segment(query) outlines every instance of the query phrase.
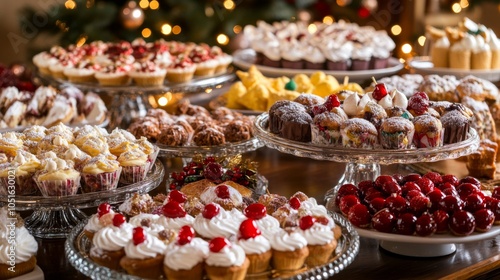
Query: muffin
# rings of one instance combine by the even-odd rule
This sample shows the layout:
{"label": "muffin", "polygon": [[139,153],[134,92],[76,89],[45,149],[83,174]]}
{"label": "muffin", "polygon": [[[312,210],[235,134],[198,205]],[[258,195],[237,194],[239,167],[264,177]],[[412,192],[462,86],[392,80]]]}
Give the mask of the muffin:
{"label": "muffin", "polygon": [[346,120],[341,126],[342,143],[344,147],[355,148],[370,149],[374,148],[378,141],[378,133],[376,127],[370,122],[364,119],[358,118],[351,118],[353,119]]}
{"label": "muffin", "polygon": [[282,229],[275,233],[269,241],[270,241],[272,249],[272,257],[271,262],[273,267],[277,270],[295,270],[299,269],[304,265],[305,261],[309,254],[309,250],[307,246],[307,241],[299,232],[290,232]]}
{"label": "muffin", "polygon": [[15,195],[34,195],[38,190],[37,186],[33,178],[35,174],[41,166],[40,160],[34,155],[21,149],[11,162],[0,164],[0,187],[5,189],[4,193],[8,193],[9,182],[9,178],[15,177],[14,185],[15,189]]}
{"label": "muffin", "polygon": [[123,153],[119,156],[117,160],[122,170],[120,178],[120,182],[124,184],[131,184],[139,182],[143,180],[146,176],[149,170],[150,164],[148,161],[148,157],[139,147],[133,148]]}
{"label": "muffin", "polygon": [[260,230],[257,225],[253,219],[247,219],[240,224],[239,231],[239,236],[238,240],[236,244],[242,247],[246,255],[250,262],[250,265],[248,269],[248,273],[260,273],[265,271],[269,268],[272,255],[271,245],[268,240],[262,235]]}
{"label": "muffin", "polygon": [[83,192],[87,193],[114,189],[117,187],[121,172],[122,172],[122,168],[117,160],[110,159],[103,154],[94,157],[85,164],[82,169],[82,175],[84,182],[83,188]]}
{"label": "muffin", "polygon": [[415,130],[413,140],[413,144],[418,148],[423,148],[438,147],[443,144],[443,129],[441,121],[435,117],[428,115],[421,115],[414,118],[413,122]]}
{"label": "muffin", "polygon": [[384,120],[380,128],[380,143],[384,149],[406,149],[410,148],[412,144],[413,136],[415,129],[413,123],[407,119],[402,117],[392,117]]}
{"label": "muffin", "polygon": [[160,240],[152,235],[148,234],[142,227],[134,227],[132,235],[132,239],[128,242],[124,248],[125,254],[121,259],[119,263],[121,268],[123,268],[128,274],[148,279],[159,279],[163,274],[163,268],[164,254],[167,246]]}
{"label": "muffin", "polygon": [[314,116],[311,126],[311,141],[313,144],[328,145],[339,145],[342,143],[342,139],[340,131],[341,124],[346,120],[339,115],[331,112],[323,112],[325,113],[318,114]]}
{"label": "muffin", "polygon": [[250,263],[243,249],[239,245],[232,243],[224,237],[217,237],[209,241],[209,252],[205,262],[207,263],[205,267],[208,278],[213,279],[222,279],[243,280],[245,277]]}
{"label": "muffin", "polygon": [[196,131],[193,136],[192,140],[195,145],[200,146],[214,146],[221,145],[226,143],[226,141],[224,133],[217,129],[213,127],[208,127],[205,129]]}
{"label": "muffin", "polygon": [[192,61],[196,67],[194,75],[199,76],[212,76],[215,72],[218,65],[218,61],[212,57],[209,46],[205,44],[201,44],[194,47],[190,52],[188,56]]}
{"label": "muffin", "polygon": [[187,214],[182,205],[175,201],[169,201],[161,207],[162,214],[158,221],[158,223],[162,225],[167,229],[178,230],[184,226],[189,224],[189,226],[193,225],[195,219],[191,216]]}
{"label": "muffin", "polygon": [[442,116],[440,120],[442,124],[443,128],[443,145],[450,144],[460,142],[466,139],[468,135],[469,130],[471,121],[471,117],[467,116],[458,110],[454,110],[447,112]]}
{"label": "muffin", "polygon": [[81,177],[79,172],[72,167],[73,166],[66,161],[58,158],[47,158],[42,160],[41,164],[41,168],[34,177],[36,183],[43,196],[47,197],[54,196],[68,196],[76,194],[80,186],[80,181]]}
{"label": "muffin", "polygon": [[140,63],[135,63],[133,69],[129,73],[129,75],[132,79],[135,84],[141,86],[159,86],[163,85],[167,71],[166,69],[161,68],[152,61],[148,61]]}
{"label": "muffin", "polygon": [[174,124],[167,127],[161,133],[158,137],[157,142],[157,143],[169,146],[184,146],[188,144],[189,136],[190,136],[186,130],[183,126]]}
{"label": "muffin", "polygon": [[208,255],[209,251],[208,243],[202,239],[194,236],[195,234],[193,229],[188,226],[184,226],[180,231],[176,241],[169,244],[166,251],[163,265],[163,269],[168,279],[178,280],[189,279],[202,279],[204,272],[204,265],[205,259]]}
{"label": "muffin", "polygon": [[8,132],[1,135],[3,136],[0,139],[0,151],[1,153],[5,153],[8,157],[15,157],[17,153],[17,151],[21,150],[23,145],[23,141],[19,138],[17,134],[13,132]]}
{"label": "muffin", "polygon": [[193,77],[196,69],[196,67],[192,61],[188,56],[184,54],[179,54],[181,55],[176,56],[172,63],[167,69],[166,77],[169,82],[176,83],[181,83],[190,81]]}
{"label": "muffin", "polygon": [[329,227],[318,222],[314,216],[305,216],[300,219],[298,232],[307,240],[307,247],[310,253],[304,262],[310,267],[318,266],[327,263],[337,246],[337,242],[334,236],[334,232]]}

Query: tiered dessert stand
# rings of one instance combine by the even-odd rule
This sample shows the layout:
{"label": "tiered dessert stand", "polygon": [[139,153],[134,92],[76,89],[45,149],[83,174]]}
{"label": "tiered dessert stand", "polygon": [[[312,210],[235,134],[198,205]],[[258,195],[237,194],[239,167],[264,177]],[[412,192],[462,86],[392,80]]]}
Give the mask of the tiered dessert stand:
{"label": "tiered dessert stand", "polygon": [[[396,164],[397,163],[406,164],[424,162],[432,162],[456,158],[467,155],[475,151],[479,146],[479,138],[477,132],[471,128],[468,137],[464,141],[435,148],[425,148],[401,150],[373,149],[356,149],[350,148],[318,145],[288,140],[280,137],[268,131],[268,113],[264,113],[256,117],[254,125],[254,133],[265,145],[281,152],[301,157],[338,162],[345,162],[346,166],[342,177],[337,184],[326,192],[325,199],[327,209],[334,211],[335,196],[341,185],[349,183],[356,184],[364,180],[373,180],[380,175],[380,165]],[[491,232],[473,237],[458,238],[449,236],[440,239],[424,237],[400,238],[394,234],[377,233],[370,230],[359,230],[358,233],[362,236],[381,240],[380,245],[385,249],[398,254],[418,256],[440,256],[452,253],[457,249],[454,243],[463,243],[491,237]],[[492,232],[498,234],[500,230],[496,229]]]}

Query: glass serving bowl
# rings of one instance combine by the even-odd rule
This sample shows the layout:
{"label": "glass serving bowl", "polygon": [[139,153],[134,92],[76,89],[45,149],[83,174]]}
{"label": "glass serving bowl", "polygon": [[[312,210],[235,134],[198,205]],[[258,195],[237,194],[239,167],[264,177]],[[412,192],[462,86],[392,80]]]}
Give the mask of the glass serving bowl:
{"label": "glass serving bowl", "polygon": [[[158,187],[164,178],[165,170],[161,161],[157,160],[151,170],[143,181],[136,183],[119,187],[112,190],[98,192],[77,194],[70,196],[51,197],[35,196],[15,196],[15,209],[18,211],[33,210],[33,212],[29,217],[25,219],[25,226],[34,236],[42,238],[66,238],[74,226],[78,224],[88,216],[79,209],[95,207],[103,202],[107,202],[111,204],[122,202],[135,193],[146,193]],[[0,204],[8,204],[8,197],[0,197]]]}
{"label": "glass serving bowl", "polygon": [[272,133],[268,129],[268,113],[264,113],[256,117],[254,124],[254,134],[267,146],[281,152],[290,154],[301,157],[347,163],[344,173],[338,184],[327,192],[325,196],[326,205],[329,210],[334,210],[333,206],[334,198],[339,187],[344,184],[351,183],[356,185],[360,182],[366,180],[373,180],[380,175],[380,164],[386,165],[398,163],[405,164],[424,162],[432,162],[449,159],[453,159],[470,154],[479,148],[479,137],[477,133],[474,129],[470,129],[466,140],[456,143],[433,148],[419,148],[395,150],[385,149],[364,149],[348,148],[340,146],[327,146],[289,140]]}
{"label": "glass serving bowl", "polygon": [[[329,262],[324,265],[315,267],[304,267],[296,271],[284,271],[269,270],[263,273],[246,275],[246,279],[281,279],[285,278],[294,279],[327,279],[339,273],[352,263],[359,251],[360,246],[359,235],[350,223],[342,216],[336,213],[330,213],[332,217],[337,225],[342,228],[342,236],[338,241],[337,248],[330,258]],[[89,253],[91,245],[89,240],[82,231],[87,222],[85,220],[73,228],[65,243],[65,249],[66,255],[70,263],[81,273],[93,279],[109,279],[132,280],[137,280],[142,278],[129,275],[123,272],[110,269],[97,264],[89,258]]]}

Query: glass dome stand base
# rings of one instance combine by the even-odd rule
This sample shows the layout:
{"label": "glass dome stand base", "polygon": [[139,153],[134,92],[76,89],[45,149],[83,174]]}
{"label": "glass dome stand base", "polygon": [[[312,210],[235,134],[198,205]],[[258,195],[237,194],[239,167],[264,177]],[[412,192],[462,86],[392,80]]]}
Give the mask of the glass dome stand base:
{"label": "glass dome stand base", "polygon": [[34,211],[25,221],[25,225],[32,235],[39,238],[55,239],[60,238],[66,238],[74,227],[88,216],[80,210],[75,208],[68,208],[56,209],[50,209],[40,208]]}
{"label": "glass dome stand base", "polygon": [[332,211],[336,211],[335,206],[335,198],[340,187],[345,184],[353,184],[357,185],[359,182],[367,180],[375,180],[380,174],[381,169],[379,163],[367,163],[365,164],[359,163],[350,162],[346,164],[345,170],[341,178],[338,183],[325,194],[325,204],[327,209]]}
{"label": "glass dome stand base", "polygon": [[108,126],[110,129],[119,128],[126,128],[132,123],[135,118],[142,117],[146,115],[147,111],[151,106],[148,100],[146,95],[136,94],[116,94],[112,96],[111,106],[109,106],[110,116],[110,122]]}
{"label": "glass dome stand base", "polygon": [[457,249],[455,244],[429,244],[411,243],[392,241],[385,240],[381,240],[379,244],[380,247],[392,253],[405,256],[418,257],[437,257],[449,255],[454,253]]}

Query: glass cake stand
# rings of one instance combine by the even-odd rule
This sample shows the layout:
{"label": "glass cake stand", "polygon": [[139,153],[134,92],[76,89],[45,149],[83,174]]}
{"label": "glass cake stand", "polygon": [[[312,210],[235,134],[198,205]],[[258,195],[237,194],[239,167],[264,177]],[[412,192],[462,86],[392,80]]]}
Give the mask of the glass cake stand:
{"label": "glass cake stand", "polygon": [[109,127],[112,129],[118,127],[127,128],[134,118],[140,117],[145,115],[147,110],[151,107],[149,99],[155,95],[166,94],[182,94],[185,99],[195,95],[206,94],[210,94],[213,90],[221,88],[225,84],[234,81],[236,78],[234,67],[229,67],[227,71],[224,73],[208,77],[194,77],[191,81],[183,83],[172,83],[166,82],[161,86],[138,86],[133,84],[124,86],[100,86],[97,82],[93,83],[73,83],[63,80],[41,75],[39,76],[45,84],[50,84],[57,87],[74,86],[84,91],[91,91],[100,94],[109,96],[111,100],[108,110],[110,111],[110,122]]}
{"label": "glass cake stand", "polygon": [[[88,216],[79,209],[95,207],[103,202],[107,202],[111,204],[121,203],[128,198],[134,193],[146,193],[158,187],[162,181],[165,173],[165,169],[161,161],[157,160],[151,170],[143,181],[136,183],[119,187],[113,190],[90,193],[81,193],[71,196],[52,197],[34,196],[15,196],[15,209],[18,211],[24,211],[33,210],[33,213],[25,219],[25,227],[35,236],[41,238],[66,238],[73,228]],[[8,197],[0,197],[0,204],[8,205]]]}
{"label": "glass cake stand", "polygon": [[228,156],[240,154],[256,150],[264,146],[264,143],[260,141],[257,137],[253,137],[249,139],[244,141],[231,143],[229,142],[222,145],[206,146],[197,146],[193,145],[185,146],[169,146],[156,143],[159,149],[159,157],[165,157],[167,158],[174,157],[191,158],[197,155],[221,157],[222,156]]}
{"label": "glass cake stand", "polygon": [[[263,273],[246,275],[246,279],[310,279],[325,280],[339,273],[352,263],[359,251],[360,246],[359,235],[350,223],[343,217],[336,213],[331,213],[336,225],[342,227],[342,237],[339,239],[337,248],[330,258],[329,262],[324,265],[315,267],[304,267],[296,271],[284,271],[269,270]],[[113,270],[103,266],[99,265],[90,259],[89,254],[91,245],[89,240],[82,231],[87,222],[83,221],[74,228],[69,235],[65,243],[65,249],[66,255],[70,263],[79,271],[83,274],[93,279],[108,279],[137,280],[142,278],[129,275],[122,271]]]}
{"label": "glass cake stand", "polygon": [[432,162],[449,159],[457,158],[474,152],[479,146],[479,137],[476,131],[471,128],[467,139],[461,142],[456,143],[434,148],[426,148],[398,150],[376,149],[359,149],[331,146],[324,146],[301,142],[288,140],[269,132],[268,127],[268,113],[264,113],[256,117],[254,124],[254,134],[267,146],[281,152],[290,154],[301,157],[306,157],[319,160],[326,160],[347,163],[344,173],[338,184],[327,192],[325,196],[325,201],[328,209],[333,210],[334,198],[339,187],[344,184],[351,183],[356,184],[364,180],[373,180],[380,175],[380,164],[385,165],[399,163],[405,164],[421,162]]}

